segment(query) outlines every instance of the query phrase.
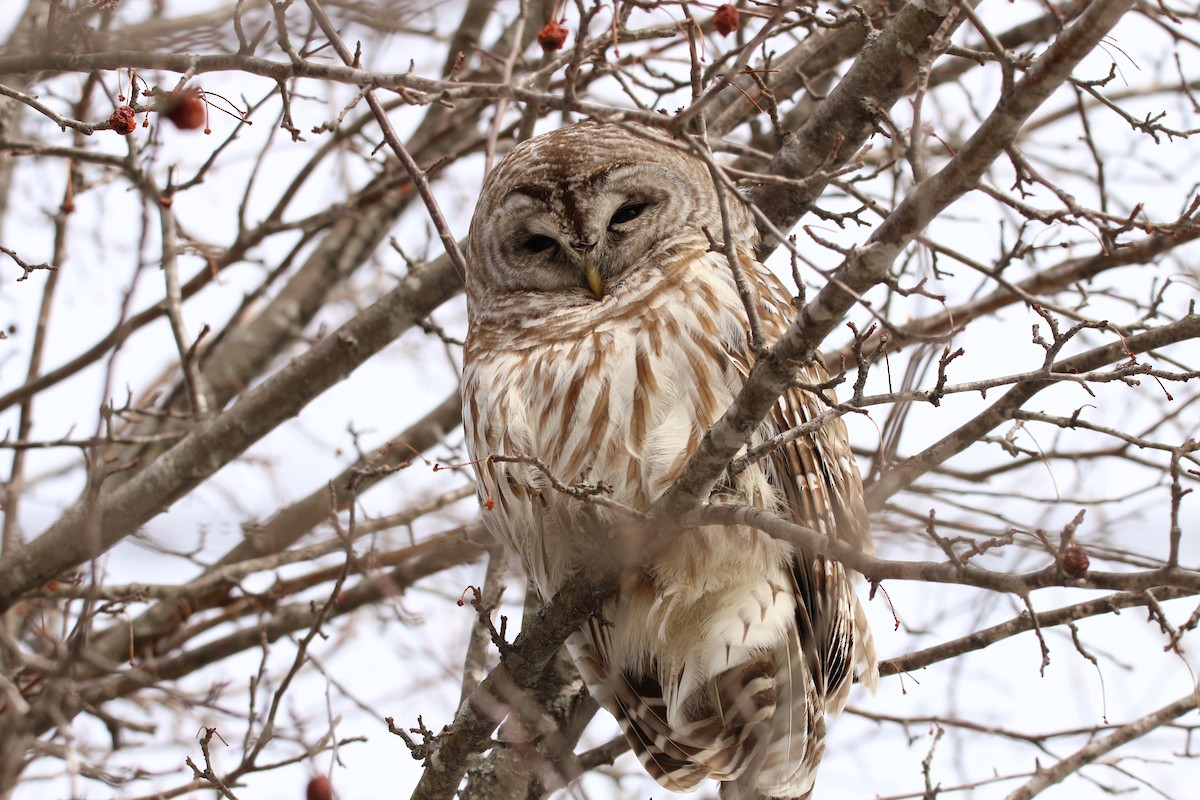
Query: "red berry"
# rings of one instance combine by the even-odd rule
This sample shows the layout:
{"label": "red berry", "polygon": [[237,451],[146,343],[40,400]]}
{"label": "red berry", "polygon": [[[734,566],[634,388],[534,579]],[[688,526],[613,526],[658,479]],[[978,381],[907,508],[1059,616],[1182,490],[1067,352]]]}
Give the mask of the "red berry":
{"label": "red berry", "polygon": [[165,94],[158,110],[162,113],[178,128],[188,130],[196,130],[206,125],[206,107],[199,90],[186,89],[176,92],[170,92]]}
{"label": "red berry", "polygon": [[110,116],[109,123],[112,130],[121,135],[129,135],[136,127],[136,116],[133,108],[129,106],[122,106],[115,109]]}
{"label": "red berry", "polygon": [[562,49],[568,35],[567,29],[557,22],[552,20],[545,25],[542,30],[538,33],[537,40],[543,51],[547,53]]}
{"label": "red berry", "polygon": [[306,794],[307,800],[332,800],[333,796],[333,792],[331,782],[327,776],[320,775],[312,778],[307,785]]}
{"label": "red berry", "polygon": [[713,19],[713,25],[715,30],[723,36],[727,36],[738,29],[740,25],[739,15],[737,10],[732,4],[726,3],[718,7],[715,12]]}
{"label": "red berry", "polygon": [[1064,549],[1062,563],[1063,571],[1069,576],[1075,578],[1081,578],[1085,577],[1090,566],[1090,560],[1084,548],[1077,545],[1073,545]]}

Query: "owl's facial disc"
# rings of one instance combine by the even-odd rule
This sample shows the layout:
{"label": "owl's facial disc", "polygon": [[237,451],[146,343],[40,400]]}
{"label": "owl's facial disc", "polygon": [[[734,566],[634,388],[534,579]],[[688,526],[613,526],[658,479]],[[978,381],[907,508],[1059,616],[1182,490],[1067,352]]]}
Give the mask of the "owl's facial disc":
{"label": "owl's facial disc", "polygon": [[629,276],[662,262],[656,255],[695,226],[686,197],[687,182],[679,170],[641,161],[598,165],[582,164],[576,161],[537,174],[537,179],[516,185],[485,217],[500,233],[498,257],[490,277],[500,291],[528,291],[574,295],[574,303],[599,301],[616,292]]}

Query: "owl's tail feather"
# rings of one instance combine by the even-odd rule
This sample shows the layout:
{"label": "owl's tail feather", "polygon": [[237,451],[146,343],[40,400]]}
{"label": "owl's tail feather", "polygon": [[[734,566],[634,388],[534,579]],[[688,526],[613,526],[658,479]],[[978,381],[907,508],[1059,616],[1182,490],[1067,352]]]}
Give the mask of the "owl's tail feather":
{"label": "owl's tail feather", "polygon": [[594,699],[616,718],[633,751],[649,774],[665,788],[678,792],[691,791],[707,778],[707,771],[694,761],[699,749],[677,738],[667,719],[667,710],[661,686],[655,679],[636,680],[626,673],[611,672],[602,656],[609,646],[607,625],[593,618],[568,638],[567,644],[575,662]]}
{"label": "owl's tail feather", "polygon": [[722,800],[806,800],[810,797],[820,761],[825,751],[825,702],[820,688],[809,671],[810,663],[796,636],[774,651],[777,665],[774,677],[778,695],[771,717],[758,727],[757,736],[762,740],[735,780],[722,784]]}
{"label": "owl's tail feather", "polygon": [[[605,669],[589,639],[605,636],[602,624],[587,625],[570,642],[576,662],[598,701],[616,717],[632,749],[648,773],[665,788],[678,792],[692,791],[707,779],[753,785],[811,787],[810,765],[815,773],[814,750],[823,750],[823,742],[808,741],[813,727],[819,727],[823,739],[823,714],[794,639],[791,647],[761,652],[749,660],[714,677],[687,700],[683,721],[670,722],[662,685],[657,674],[639,676],[626,671],[614,674]],[[747,800],[760,795],[744,794]]]}
{"label": "owl's tail feather", "polygon": [[775,653],[766,652],[717,676],[690,701],[685,724],[669,726],[660,683],[651,677],[636,679],[625,673],[613,695],[619,710],[617,716],[631,746],[646,769],[660,784],[673,791],[684,791],[693,788],[706,779],[729,780],[738,776],[764,751],[765,739],[769,735],[779,693]]}

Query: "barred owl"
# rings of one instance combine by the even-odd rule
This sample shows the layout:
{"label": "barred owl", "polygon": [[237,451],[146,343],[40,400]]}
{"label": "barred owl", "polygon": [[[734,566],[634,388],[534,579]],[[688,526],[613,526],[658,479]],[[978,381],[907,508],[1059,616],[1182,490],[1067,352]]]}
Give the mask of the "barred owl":
{"label": "barred owl", "polygon": [[[716,191],[705,162],[649,128],[587,121],[523,142],[499,163],[486,182],[469,230],[468,321],[463,382],[465,431],[489,530],[516,552],[542,597],[548,601],[608,545],[613,512],[555,490],[550,479],[604,486],[614,501],[643,511],[667,490],[743,384],[752,365],[747,315],[725,253],[711,245],[724,231]],[[878,675],[871,635],[845,569],[747,527],[708,526],[684,533],[623,584],[598,615],[569,638],[568,647],[594,698],[616,717],[644,768],[666,789],[687,792],[709,777],[722,782],[723,797],[808,798],[824,748],[825,715],[840,712],[855,677],[873,687]],[[837,420],[720,482],[711,501],[752,504],[869,549],[861,483],[842,422]],[[757,234],[748,210],[731,198],[729,213],[736,251],[768,340],[783,334],[794,311],[784,285],[753,257]],[[784,396],[749,441],[752,445],[816,416],[826,407],[820,398],[796,388]],[[811,386],[827,379],[824,368],[812,365],[797,376]],[[536,457],[542,463],[489,461],[494,454]]]}

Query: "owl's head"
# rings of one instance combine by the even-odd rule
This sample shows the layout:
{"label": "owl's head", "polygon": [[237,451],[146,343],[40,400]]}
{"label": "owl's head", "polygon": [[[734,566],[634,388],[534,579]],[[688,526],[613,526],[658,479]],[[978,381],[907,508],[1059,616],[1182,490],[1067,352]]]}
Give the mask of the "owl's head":
{"label": "owl's head", "polygon": [[[707,251],[711,239],[722,239],[721,215],[712,179],[705,162],[674,145],[662,133],[640,126],[587,121],[570,125],[519,144],[498,164],[485,183],[470,226],[467,295],[475,311],[506,299],[539,306],[538,299],[552,299],[556,306],[594,305],[622,292],[633,281],[652,278],[654,271],[682,256]],[[729,204],[739,242],[751,242],[754,234],[749,215],[735,199]]]}

